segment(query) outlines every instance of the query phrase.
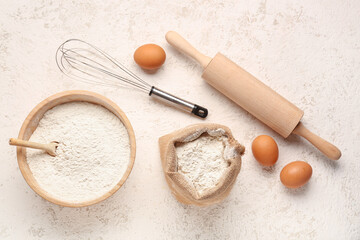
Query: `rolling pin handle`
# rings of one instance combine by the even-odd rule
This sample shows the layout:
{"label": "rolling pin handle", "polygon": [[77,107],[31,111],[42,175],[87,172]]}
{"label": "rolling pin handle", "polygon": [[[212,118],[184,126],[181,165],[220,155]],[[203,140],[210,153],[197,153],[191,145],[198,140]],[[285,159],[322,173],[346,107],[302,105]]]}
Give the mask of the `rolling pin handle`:
{"label": "rolling pin handle", "polygon": [[318,136],[313,133],[306,128],[300,121],[299,123],[293,131],[294,134],[304,137],[307,140],[317,148],[325,155],[329,158],[333,160],[338,160],[341,156],[341,152],[337,147]]}
{"label": "rolling pin handle", "polygon": [[189,56],[195,60],[200,63],[201,66],[205,69],[212,59],[212,58],[209,57],[201,53],[197,50],[187,41],[181,36],[177,33],[173,31],[168,31],[165,37],[168,43],[174,47],[178,50]]}

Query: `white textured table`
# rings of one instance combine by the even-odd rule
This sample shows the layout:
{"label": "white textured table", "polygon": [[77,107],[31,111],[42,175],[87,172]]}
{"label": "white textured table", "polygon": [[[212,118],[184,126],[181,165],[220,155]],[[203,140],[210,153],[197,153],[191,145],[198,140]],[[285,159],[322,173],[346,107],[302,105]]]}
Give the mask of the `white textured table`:
{"label": "white textured table", "polygon": [[[355,239],[360,239],[360,123],[360,1],[229,1],[87,1],[81,4],[73,1],[4,1],[0,2],[0,98],[1,157],[0,166],[0,239]],[[133,171],[125,185],[113,196],[100,204],[79,209],[63,208],[43,200],[29,188],[18,169],[14,147],[8,146],[8,137],[16,137],[23,121],[32,108],[43,99],[55,93],[72,89],[83,89],[98,92],[115,101],[126,113],[134,127],[137,143],[137,155]],[[55,50],[64,40],[74,37],[84,39],[106,50],[145,79],[170,92],[209,108],[210,114],[206,121],[228,125],[238,140],[246,146],[242,169],[232,192],[223,203],[211,207],[201,208],[179,204],[171,194],[165,182],[160,163],[157,141],[159,136],[201,120],[155,102],[135,91],[97,87],[74,82],[62,75],[57,68],[54,60]],[[177,52],[166,43],[164,36],[168,30],[176,30],[210,56],[220,51],[275,89],[305,111],[304,122],[310,129],[337,145],[343,151],[343,156],[338,163],[327,159],[304,140],[294,136],[284,140],[209,86],[201,78],[201,67]],[[132,55],[135,48],[150,41],[161,45],[167,53],[166,63],[158,73],[151,75],[143,73],[133,62]],[[261,168],[253,158],[250,149],[252,139],[259,134],[269,134],[275,138],[280,147],[280,158],[275,167],[269,171]],[[313,177],[307,186],[296,191],[286,190],[279,181],[279,174],[283,166],[294,160],[305,160],[313,166]]]}

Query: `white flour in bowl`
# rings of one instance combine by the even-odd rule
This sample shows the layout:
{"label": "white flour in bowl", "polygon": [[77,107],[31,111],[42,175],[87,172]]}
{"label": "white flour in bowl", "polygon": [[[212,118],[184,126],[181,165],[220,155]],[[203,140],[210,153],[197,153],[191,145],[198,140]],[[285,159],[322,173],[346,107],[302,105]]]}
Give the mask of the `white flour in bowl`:
{"label": "white flour in bowl", "polygon": [[61,142],[56,150],[57,156],[53,157],[41,150],[27,149],[27,159],[29,167],[40,187],[59,200],[78,203],[95,199],[101,196],[113,188],[123,176],[128,166],[130,158],[130,145],[129,136],[125,127],[119,118],[103,107],[99,105],[83,102],[64,103],[47,111],[41,119],[37,128],[31,136],[30,141],[45,143],[56,141]]}
{"label": "white flour in bowl", "polygon": [[187,142],[176,145],[176,149],[178,172],[183,174],[189,182],[193,184],[197,192],[201,195],[204,191],[215,187],[218,183],[225,170],[229,166],[227,159],[234,157],[235,151],[232,147],[229,146],[228,138],[224,135],[224,131],[214,131],[209,133],[211,134],[206,133],[199,136],[201,134],[194,135],[194,138],[190,136]]}

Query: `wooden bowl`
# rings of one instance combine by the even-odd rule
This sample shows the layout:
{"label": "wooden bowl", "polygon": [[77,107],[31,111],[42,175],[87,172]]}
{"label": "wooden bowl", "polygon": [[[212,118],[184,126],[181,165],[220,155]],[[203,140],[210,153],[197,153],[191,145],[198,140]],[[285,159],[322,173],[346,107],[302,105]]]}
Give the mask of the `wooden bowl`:
{"label": "wooden bowl", "polygon": [[103,106],[117,116],[122,122],[126,128],[129,136],[130,144],[130,160],[126,171],[120,181],[107,193],[93,200],[81,202],[72,202],[60,200],[53,197],[40,187],[36,180],[33,176],[26,159],[26,148],[21,147],[17,147],[17,154],[18,164],[22,174],[29,186],[38,194],[45,199],[51,202],[62,206],[71,207],[82,207],[91,205],[102,201],[114,194],[124,183],[128,177],[133,167],[135,159],[136,149],[135,137],[133,129],[128,119],[122,110],[112,101],[99,94],[87,91],[74,90],[72,91],[67,91],[56,94],[47,98],[37,105],[29,114],[22,125],[18,138],[25,140],[29,140],[32,134],[37,127],[45,112],[58,105],[65,103],[78,101],[87,102]]}

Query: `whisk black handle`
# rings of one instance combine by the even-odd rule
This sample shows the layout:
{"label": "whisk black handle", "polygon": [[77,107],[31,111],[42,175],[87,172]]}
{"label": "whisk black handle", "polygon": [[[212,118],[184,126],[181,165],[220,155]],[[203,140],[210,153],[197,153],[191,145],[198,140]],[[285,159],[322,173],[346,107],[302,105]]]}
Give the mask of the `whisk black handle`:
{"label": "whisk black handle", "polygon": [[206,108],[199,106],[195,104],[192,110],[192,113],[202,118],[206,118],[206,117],[208,114],[208,110]]}
{"label": "whisk black handle", "polygon": [[208,114],[208,110],[205,108],[192,103],[177,97],[153,86],[152,87],[149,93],[150,96],[154,96],[154,95],[173,103],[177,106],[193,114],[202,118],[206,118]]}

